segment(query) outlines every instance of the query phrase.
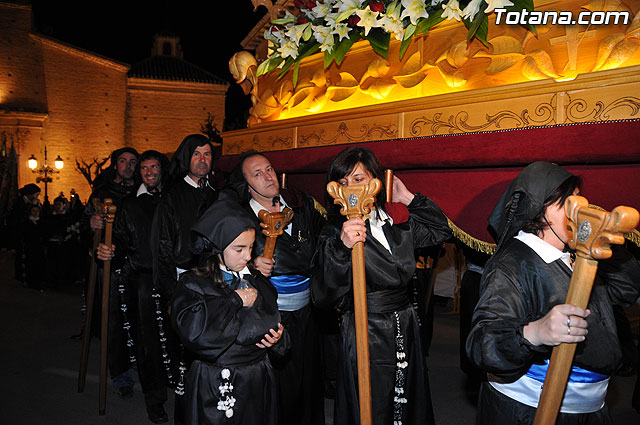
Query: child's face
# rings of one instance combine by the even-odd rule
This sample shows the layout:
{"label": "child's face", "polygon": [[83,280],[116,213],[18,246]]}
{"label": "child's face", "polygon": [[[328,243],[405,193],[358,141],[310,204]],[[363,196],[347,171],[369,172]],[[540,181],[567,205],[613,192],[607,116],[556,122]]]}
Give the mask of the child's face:
{"label": "child's face", "polygon": [[40,208],[36,207],[32,207],[30,210],[30,217],[39,217],[40,213]]}
{"label": "child's face", "polygon": [[241,271],[251,259],[251,253],[255,235],[255,229],[248,229],[242,233],[232,242],[226,247],[223,253],[225,264],[228,269],[234,271]]}

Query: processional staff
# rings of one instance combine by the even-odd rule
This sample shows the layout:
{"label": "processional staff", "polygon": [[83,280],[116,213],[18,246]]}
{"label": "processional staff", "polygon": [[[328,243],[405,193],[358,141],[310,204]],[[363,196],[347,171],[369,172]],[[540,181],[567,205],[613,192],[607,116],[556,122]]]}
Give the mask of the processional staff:
{"label": "processional staff", "polygon": [[[102,300],[101,307],[102,311],[101,324],[100,378],[99,385],[99,415],[104,415],[106,407],[107,367],[107,336],[109,308],[109,293],[111,260],[106,260],[103,265]],[[97,263],[94,257],[96,248],[100,242],[101,230],[97,228],[94,232],[93,248],[91,252],[92,258],[88,286],[87,312],[85,321],[78,387],[79,392],[83,392],[86,377],[92,321],[97,271]],[[103,203],[98,200],[94,199],[94,210],[105,222],[105,245],[111,246],[112,240],[112,227],[117,209],[111,198],[106,198]]]}
{"label": "processional staff", "polygon": [[[610,244],[624,244],[624,234],[631,231],[637,226],[640,218],[638,211],[631,207],[619,206],[609,212],[589,207],[588,200],[580,196],[570,196],[565,203],[565,213],[569,221],[569,226],[573,232],[572,238],[569,242],[569,246],[576,251],[576,259],[565,303],[587,308],[598,265],[598,260],[610,258],[612,254]],[[562,343],[553,349],[541,396],[533,425],[554,425],[561,405],[576,348],[576,343]]]}
{"label": "processional staff", "polygon": [[[352,249],[352,266],[355,324],[357,357],[360,421],[361,425],[368,425],[372,424],[369,349],[368,330],[368,319],[366,293],[366,280],[364,250],[364,242],[357,242]],[[341,205],[341,214],[350,219],[355,217],[368,218],[370,212],[382,185],[379,179],[370,179],[369,185],[342,186],[335,182],[327,183],[327,190],[330,196],[334,198],[334,203]]]}
{"label": "processional staff", "polygon": [[[88,288],[85,302],[87,306],[86,311],[85,322],[83,328],[83,339],[78,380],[78,392],[83,392],[85,385],[91,333],[91,327],[93,312],[93,307],[95,295],[95,290],[97,271],[97,260],[94,254],[102,237],[102,228],[97,228],[94,232],[91,254],[91,260],[88,281]],[[102,215],[101,202],[97,199],[93,199],[94,210],[100,215]]]}
{"label": "processional staff", "polygon": [[276,240],[278,236],[282,235],[283,231],[293,218],[293,211],[289,208],[284,208],[282,212],[269,212],[266,210],[260,210],[258,216],[261,222],[262,232],[266,237],[264,249],[262,256],[272,260],[275,247]]}

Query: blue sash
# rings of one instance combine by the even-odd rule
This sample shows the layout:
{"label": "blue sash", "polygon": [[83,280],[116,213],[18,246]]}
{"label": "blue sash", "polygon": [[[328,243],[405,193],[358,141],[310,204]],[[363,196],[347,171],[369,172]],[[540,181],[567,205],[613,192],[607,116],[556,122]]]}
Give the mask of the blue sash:
{"label": "blue sash", "polygon": [[276,289],[278,294],[290,294],[302,292],[309,288],[309,284],[310,278],[299,275],[282,275],[278,276],[272,276],[270,279],[271,282]]}
{"label": "blue sash", "polygon": [[[590,383],[599,382],[609,378],[609,376],[586,370],[576,366],[572,366],[568,382],[579,383]],[[549,364],[549,360],[547,359],[544,364],[533,364],[525,375],[539,382],[544,382],[547,372]]]}

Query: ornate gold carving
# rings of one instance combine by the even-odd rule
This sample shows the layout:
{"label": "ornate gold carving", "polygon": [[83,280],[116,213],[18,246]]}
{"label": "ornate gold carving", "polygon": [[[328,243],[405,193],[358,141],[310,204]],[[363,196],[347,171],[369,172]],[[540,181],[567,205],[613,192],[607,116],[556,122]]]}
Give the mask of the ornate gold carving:
{"label": "ornate gold carving", "polygon": [[601,101],[597,101],[594,106],[590,111],[587,100],[581,99],[573,99],[567,94],[570,100],[566,107],[566,117],[565,122],[588,122],[607,121],[611,119],[610,113],[614,110],[620,108],[630,108],[630,114],[626,117],[629,118],[638,115],[640,111],[640,98],[637,97],[627,96],[616,99],[606,104]]}
{"label": "ornate gold carving", "polygon": [[[485,115],[485,123],[477,125],[472,125],[468,123],[469,115],[467,111],[461,111],[454,115],[452,113],[447,120],[442,118],[443,113],[434,113],[432,119],[425,116],[414,119],[410,125],[410,132],[412,136],[420,136],[424,128],[428,126],[431,134],[436,134],[442,129],[447,129],[448,134],[483,131],[492,127],[496,129],[505,128],[517,128],[555,124],[555,118],[555,101],[552,97],[552,103],[541,103],[536,106],[534,111],[535,115],[531,115],[528,109],[525,109],[519,114],[512,111],[504,110],[492,115]],[[511,125],[504,125],[503,121],[511,121],[515,123]]]}
{"label": "ornate gold carving", "polygon": [[267,151],[281,149],[290,149],[294,147],[293,141],[292,137],[271,136],[262,141],[258,136],[254,136],[252,142],[248,144],[242,140],[238,140],[237,142],[225,143],[224,145],[225,155],[232,155],[241,153],[249,148],[252,148],[258,151]]}
{"label": "ornate gold carving", "polygon": [[626,62],[629,58],[635,54],[640,46],[640,13],[637,12],[634,18],[625,33],[618,33],[610,35],[602,40],[599,45],[595,64],[592,71],[612,69],[617,68]]}
{"label": "ornate gold carving", "polygon": [[320,130],[319,133],[313,133],[299,137],[298,146],[310,146],[340,144],[338,139],[342,138],[346,139],[347,143],[397,138],[398,134],[397,125],[393,124],[387,126],[362,124],[360,127],[360,135],[353,135],[349,132],[349,128],[345,122],[341,122],[335,135],[331,138],[327,138],[325,129]]}

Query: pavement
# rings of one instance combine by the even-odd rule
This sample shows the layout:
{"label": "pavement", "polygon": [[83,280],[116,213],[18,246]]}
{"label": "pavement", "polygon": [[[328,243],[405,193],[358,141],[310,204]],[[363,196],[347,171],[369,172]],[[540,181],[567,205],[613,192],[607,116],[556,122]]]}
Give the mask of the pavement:
{"label": "pavement", "polygon": [[[136,384],[133,397],[129,399],[119,399],[109,382],[107,389],[106,413],[99,416],[99,341],[95,339],[91,342],[86,384],[83,392],[78,392],[78,374],[82,341],[70,337],[79,333],[82,325],[81,306],[81,287],[75,283],[58,290],[47,290],[41,292],[26,288],[13,278],[13,255],[5,251],[0,252],[0,425],[149,425],[140,385]],[[475,400],[477,395],[459,366],[458,341],[458,315],[451,312],[451,302],[436,304],[434,312],[434,334],[428,359],[430,382],[437,425],[471,425],[475,423]],[[615,425],[635,425],[640,423],[640,415],[631,408],[631,396],[636,378],[635,374],[631,376],[616,376],[611,379],[607,400]],[[640,308],[637,304],[627,310],[634,330],[634,335],[638,335]],[[326,398],[327,425],[331,424],[332,400]],[[173,398],[171,395],[166,407],[171,419],[173,414]]]}

